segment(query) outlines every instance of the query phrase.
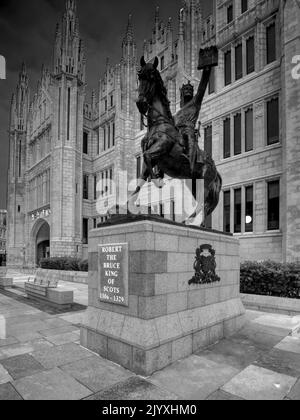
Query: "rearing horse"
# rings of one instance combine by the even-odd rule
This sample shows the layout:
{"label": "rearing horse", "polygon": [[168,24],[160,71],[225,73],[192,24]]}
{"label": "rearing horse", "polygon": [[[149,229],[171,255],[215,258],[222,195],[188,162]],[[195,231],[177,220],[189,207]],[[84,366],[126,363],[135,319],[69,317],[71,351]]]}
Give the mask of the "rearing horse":
{"label": "rearing horse", "polygon": [[[167,97],[167,92],[160,74],[157,69],[159,62],[157,56],[153,63],[146,63],[142,56],[141,63],[141,69],[138,74],[139,80],[139,96],[137,102],[137,107],[142,115],[147,117],[148,129],[148,134],[143,144],[144,160],[142,174],[137,187],[130,200],[134,203],[137,199],[142,187],[150,176],[153,181],[160,177],[159,174],[165,174],[174,179],[194,180],[201,179],[205,179],[205,198],[204,213],[205,217],[211,214],[217,206],[219,201],[219,196],[222,186],[222,180],[216,169],[214,162],[205,152],[198,150],[198,153],[202,155],[202,163],[196,162],[192,172],[189,158],[185,153],[185,142],[176,126],[170,110],[170,103]],[[201,207],[199,205],[194,214],[189,217],[189,219],[195,218],[200,211]],[[158,168],[158,175],[154,171],[154,167]]]}

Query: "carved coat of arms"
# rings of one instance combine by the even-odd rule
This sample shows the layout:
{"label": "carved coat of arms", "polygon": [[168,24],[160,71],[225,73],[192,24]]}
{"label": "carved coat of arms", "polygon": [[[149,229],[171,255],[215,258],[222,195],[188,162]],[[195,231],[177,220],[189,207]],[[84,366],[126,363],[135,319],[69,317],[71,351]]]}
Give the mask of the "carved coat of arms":
{"label": "carved coat of arms", "polygon": [[216,282],[220,282],[220,278],[216,273],[216,268],[215,251],[211,245],[203,245],[196,250],[196,256],[194,265],[195,275],[189,282],[189,285],[194,284],[208,284]]}

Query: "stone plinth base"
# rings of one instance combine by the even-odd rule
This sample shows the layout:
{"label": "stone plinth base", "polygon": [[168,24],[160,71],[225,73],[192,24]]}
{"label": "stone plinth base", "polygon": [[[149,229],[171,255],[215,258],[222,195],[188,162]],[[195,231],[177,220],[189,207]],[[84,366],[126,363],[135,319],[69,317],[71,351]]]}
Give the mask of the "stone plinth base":
{"label": "stone plinth base", "polygon": [[[239,276],[240,272],[239,243],[232,237],[219,233],[173,224],[162,223],[150,220],[143,220],[131,223],[100,228],[92,231],[90,235],[89,254],[89,305],[81,331],[81,344],[105,358],[113,361],[138,374],[147,376],[180,359],[187,357],[202,348],[232,334],[242,327],[245,311],[239,295]],[[128,243],[129,251],[129,307],[100,302],[99,261],[99,245],[115,244]],[[221,280],[217,283],[189,286],[189,281],[195,274],[193,267],[197,248],[204,244],[212,245],[216,252],[217,273]]]}
{"label": "stone plinth base", "polygon": [[0,277],[0,289],[2,289],[11,288],[13,285],[13,279],[11,278]]}
{"label": "stone plinth base", "polygon": [[28,297],[28,298],[39,301],[44,301],[49,303],[53,306],[59,309],[70,309],[74,301],[74,292],[62,287],[54,288],[49,288],[31,283],[25,283],[25,291]]}

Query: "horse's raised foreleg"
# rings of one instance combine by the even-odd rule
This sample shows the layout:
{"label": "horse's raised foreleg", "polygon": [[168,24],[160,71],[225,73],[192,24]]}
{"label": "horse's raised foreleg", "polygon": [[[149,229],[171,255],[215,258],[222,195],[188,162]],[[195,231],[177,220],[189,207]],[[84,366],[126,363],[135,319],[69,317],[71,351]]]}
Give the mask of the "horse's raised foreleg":
{"label": "horse's raised foreleg", "polygon": [[138,180],[138,183],[136,189],[131,195],[129,199],[127,204],[128,206],[128,211],[133,214],[137,214],[139,213],[138,208],[136,205],[136,201],[138,200],[140,192],[147,181],[148,177],[149,179],[149,174],[148,169],[145,163],[144,162],[141,176]]}

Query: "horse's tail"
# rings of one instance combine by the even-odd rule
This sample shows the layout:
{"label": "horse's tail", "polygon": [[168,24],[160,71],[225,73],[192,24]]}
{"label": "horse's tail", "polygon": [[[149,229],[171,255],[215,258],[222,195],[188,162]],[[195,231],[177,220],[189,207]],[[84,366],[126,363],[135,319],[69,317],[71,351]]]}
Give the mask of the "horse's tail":
{"label": "horse's tail", "polygon": [[215,177],[209,185],[208,188],[208,194],[205,201],[205,213],[206,217],[213,213],[213,212],[216,208],[219,202],[220,194],[222,187],[223,183],[221,175],[216,170],[216,174]]}

